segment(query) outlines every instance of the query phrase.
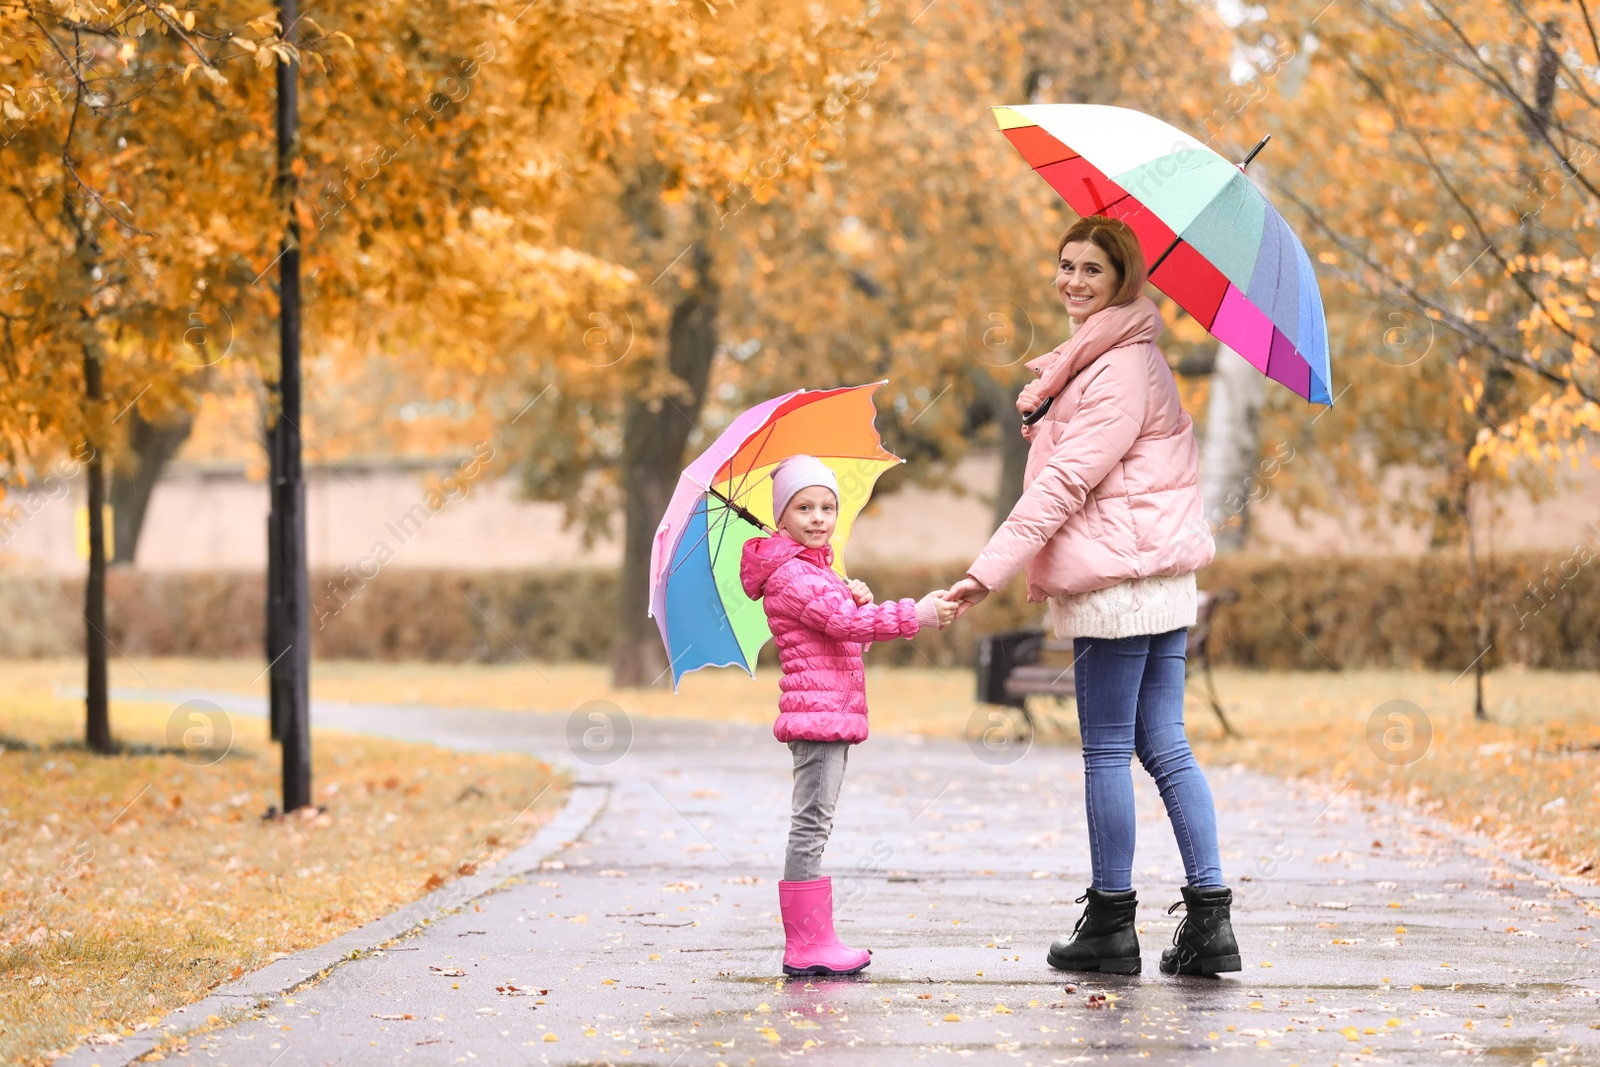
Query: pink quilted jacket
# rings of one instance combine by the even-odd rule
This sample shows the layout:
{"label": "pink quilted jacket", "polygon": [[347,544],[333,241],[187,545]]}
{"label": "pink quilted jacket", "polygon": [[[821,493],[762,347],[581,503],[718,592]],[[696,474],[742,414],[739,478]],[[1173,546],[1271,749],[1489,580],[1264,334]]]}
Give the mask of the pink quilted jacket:
{"label": "pink quilted jacket", "polygon": [[808,549],[781,531],[775,535],[746,541],[741,560],[741,584],[751,599],[761,599],[779,652],[781,670],[779,714],[773,730],[778,740],[863,741],[868,735],[862,644],[897,637],[911,638],[920,631],[913,599],[857,606],[843,579],[832,569],[832,548]]}
{"label": "pink quilted jacket", "polygon": [[1155,343],[1164,325],[1154,302],[1142,296],[1091,315],[1068,342],[1027,365],[1041,376],[1023,390],[1018,409],[1033,410],[1046,395],[1056,397],[1049,411],[1033,428],[1022,496],[967,573],[989,589],[997,590],[1025,567],[1030,602],[1102,589],[1132,578],[1185,575],[1206,566],[1214,557],[1214,543],[1204,517],[1198,482],[1198,452],[1191,419],[1182,408],[1173,375]]}

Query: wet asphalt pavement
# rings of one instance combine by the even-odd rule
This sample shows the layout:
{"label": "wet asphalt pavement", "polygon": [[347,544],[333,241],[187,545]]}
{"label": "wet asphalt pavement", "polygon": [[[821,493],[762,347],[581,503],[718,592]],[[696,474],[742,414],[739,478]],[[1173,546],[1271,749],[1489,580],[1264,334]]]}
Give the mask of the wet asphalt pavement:
{"label": "wet asphalt pavement", "polygon": [[[765,729],[640,720],[625,732],[587,734],[598,721],[548,715],[318,703],[318,724],[476,749],[522,749],[570,763],[580,780],[563,826],[523,857],[524,873],[395,937],[422,914],[367,929],[366,945],[388,944],[316,975],[327,960],[286,960],[162,1024],[173,1033],[218,1012],[222,1025],[190,1037],[186,1058],[224,1065],[424,1064],[891,1065],[914,1063],[1437,1064],[1468,1056],[1499,1064],[1600,1064],[1600,968],[1590,958],[1600,919],[1600,889],[1557,878],[1396,806],[1330,787],[1290,784],[1239,768],[1209,767],[1245,971],[1219,979],[1165,978],[1155,965],[1180,916],[1166,914],[1183,876],[1157,791],[1136,765],[1140,838],[1135,873],[1145,974],[1126,978],[1063,975],[1044,964],[1045,947],[1075,921],[1089,869],[1078,750],[1040,746],[997,753],[957,743],[877,736],[853,750],[824,871],[834,877],[838,931],[847,942],[875,950],[871,967],[852,979],[783,979],[776,894],[787,818],[789,754]],[[122,1064],[138,1044],[78,1051],[62,1064]],[[235,711],[260,712],[248,700],[217,694],[204,694]]]}

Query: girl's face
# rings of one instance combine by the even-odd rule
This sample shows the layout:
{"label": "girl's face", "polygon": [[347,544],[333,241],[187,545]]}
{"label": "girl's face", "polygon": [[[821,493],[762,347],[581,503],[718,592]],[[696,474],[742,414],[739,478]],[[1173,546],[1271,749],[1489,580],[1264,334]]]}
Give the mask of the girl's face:
{"label": "girl's face", "polygon": [[1079,325],[1091,315],[1108,306],[1112,297],[1121,284],[1120,273],[1110,264],[1105,252],[1090,240],[1070,242],[1062,248],[1055,280],[1056,289],[1074,324]]}
{"label": "girl's face", "polygon": [[814,486],[803,489],[791,498],[779,522],[780,527],[795,540],[809,548],[819,548],[828,543],[836,527],[838,506],[834,493],[826,487]]}

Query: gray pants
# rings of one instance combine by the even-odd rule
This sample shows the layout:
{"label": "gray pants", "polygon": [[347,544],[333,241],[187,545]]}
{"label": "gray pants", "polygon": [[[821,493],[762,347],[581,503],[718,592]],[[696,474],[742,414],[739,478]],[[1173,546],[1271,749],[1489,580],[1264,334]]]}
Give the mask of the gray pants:
{"label": "gray pants", "polygon": [[794,780],[791,823],[785,860],[784,881],[811,881],[820,878],[822,855],[831,831],[834,813],[851,745],[848,741],[824,742],[798,740],[789,742],[794,764]]}

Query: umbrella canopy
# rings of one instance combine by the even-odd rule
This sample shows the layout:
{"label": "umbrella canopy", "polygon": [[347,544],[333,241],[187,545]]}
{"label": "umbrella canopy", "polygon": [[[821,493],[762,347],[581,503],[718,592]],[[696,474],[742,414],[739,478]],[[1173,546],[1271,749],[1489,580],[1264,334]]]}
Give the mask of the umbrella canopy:
{"label": "umbrella canopy", "polygon": [[1242,169],[1195,138],[1158,119],[1130,109],[1101,105],[1043,104],[992,108],[999,126],[1032,167],[1081,215],[1099,214],[1124,220],[1138,236],[1149,268],[1149,280],[1214,335],[1270,377],[1312,402],[1331,404],[1329,354],[1323,304],[1312,264],[1299,239]]}
{"label": "umbrella canopy", "polygon": [[684,674],[704,666],[741,666],[752,674],[758,650],[771,636],[763,608],[745,594],[738,575],[744,542],[773,530],[771,472],[781,460],[798,453],[817,457],[835,472],[840,494],[837,524],[831,540],[835,571],[844,576],[843,551],[854,522],[881,472],[904,461],[885,450],[875,426],[874,392],[884,381],[860,386],[790,392],[746,410],[683,472],[652,543],[650,616],[656,620],[669,657],[675,689]]}

